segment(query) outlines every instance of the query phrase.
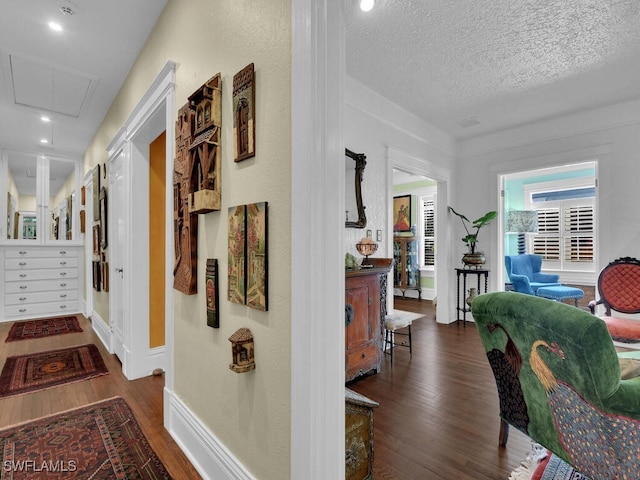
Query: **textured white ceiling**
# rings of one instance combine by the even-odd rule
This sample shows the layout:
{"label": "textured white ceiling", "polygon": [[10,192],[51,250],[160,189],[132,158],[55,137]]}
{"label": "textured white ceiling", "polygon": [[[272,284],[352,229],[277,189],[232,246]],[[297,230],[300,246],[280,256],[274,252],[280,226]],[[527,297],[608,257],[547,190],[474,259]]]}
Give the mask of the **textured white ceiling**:
{"label": "textured white ceiling", "polygon": [[[534,121],[640,97],[640,0],[377,0],[374,10],[365,13],[358,10],[356,1],[347,1],[346,70],[348,75],[436,126],[458,138],[465,138]],[[458,122],[475,124],[464,129]]]}

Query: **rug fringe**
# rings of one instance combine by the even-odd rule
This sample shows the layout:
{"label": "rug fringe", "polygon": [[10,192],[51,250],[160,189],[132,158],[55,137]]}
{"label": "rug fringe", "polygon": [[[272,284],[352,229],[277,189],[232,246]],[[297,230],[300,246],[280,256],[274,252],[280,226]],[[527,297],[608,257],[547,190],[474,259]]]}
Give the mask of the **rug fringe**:
{"label": "rug fringe", "polygon": [[508,480],[530,480],[537,466],[548,454],[548,452],[546,448],[536,443],[532,443],[532,451],[527,454],[525,458],[521,463],[522,464],[512,472]]}

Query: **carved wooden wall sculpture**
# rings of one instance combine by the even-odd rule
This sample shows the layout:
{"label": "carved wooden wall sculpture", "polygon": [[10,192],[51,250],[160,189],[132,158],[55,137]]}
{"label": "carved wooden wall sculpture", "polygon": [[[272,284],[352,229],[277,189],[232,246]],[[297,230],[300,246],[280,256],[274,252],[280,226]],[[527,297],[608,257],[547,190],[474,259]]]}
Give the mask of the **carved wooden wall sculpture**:
{"label": "carved wooden wall sculpture", "polygon": [[174,163],[173,183],[174,209],[174,249],[175,253],[174,266],[174,288],[183,293],[189,295],[197,293],[197,235],[198,215],[190,215],[188,202],[189,184],[189,148],[193,134],[195,113],[185,104],[179,111],[175,129],[175,135],[176,155]]}
{"label": "carved wooden wall sculpture", "polygon": [[221,90],[222,82],[220,72],[210,79],[188,98],[188,106],[195,114],[195,121],[192,138],[189,147],[189,160],[190,164],[189,205],[190,214],[198,214],[221,210],[221,160],[220,155],[221,105]]}
{"label": "carved wooden wall sculpture", "polygon": [[246,159],[255,156],[255,113],[254,64],[251,63],[235,75],[233,79],[233,103],[234,121],[233,125],[234,137],[234,161],[238,162]]}

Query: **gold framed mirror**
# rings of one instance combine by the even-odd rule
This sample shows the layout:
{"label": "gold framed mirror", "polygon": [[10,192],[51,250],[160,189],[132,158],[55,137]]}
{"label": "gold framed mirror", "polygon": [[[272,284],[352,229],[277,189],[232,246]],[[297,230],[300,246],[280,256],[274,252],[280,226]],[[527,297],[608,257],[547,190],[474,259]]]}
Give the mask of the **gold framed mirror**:
{"label": "gold framed mirror", "polygon": [[345,148],[346,177],[345,175],[345,228],[365,228],[367,223],[365,208],[362,198],[362,188],[363,174],[366,164],[366,155],[362,153],[357,153]]}

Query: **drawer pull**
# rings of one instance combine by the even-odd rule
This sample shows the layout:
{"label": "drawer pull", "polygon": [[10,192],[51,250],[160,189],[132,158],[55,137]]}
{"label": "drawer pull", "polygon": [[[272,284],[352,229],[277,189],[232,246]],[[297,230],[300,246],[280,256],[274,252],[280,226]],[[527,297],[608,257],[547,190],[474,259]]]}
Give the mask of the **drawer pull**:
{"label": "drawer pull", "polygon": [[28,310],[26,309],[22,308],[24,309],[19,309],[19,312],[22,313],[26,312]]}
{"label": "drawer pull", "polygon": [[25,266],[28,264],[25,262],[21,262],[20,261],[19,266]]}
{"label": "drawer pull", "polygon": [[66,261],[62,261],[61,260],[60,265],[65,265],[68,263]]}
{"label": "drawer pull", "polygon": [[64,272],[60,272],[61,277],[62,276],[64,276],[68,273]]}
{"label": "drawer pull", "polygon": [[61,293],[60,298],[66,298],[67,296],[67,294],[62,294]]}
{"label": "drawer pull", "polygon": [[60,309],[64,309],[67,308],[67,305],[60,305]]}
{"label": "drawer pull", "polygon": [[24,301],[28,298],[26,297],[20,297],[19,299],[20,301]]}
{"label": "drawer pull", "polygon": [[26,285],[21,285],[19,288],[23,290],[28,288],[28,286]]}
{"label": "drawer pull", "polygon": [[64,251],[61,251],[59,253],[62,255],[64,255],[68,252]]}
{"label": "drawer pull", "polygon": [[62,283],[61,282],[60,287],[66,287],[67,285],[67,283]]}
{"label": "drawer pull", "polygon": [[27,254],[27,251],[19,251],[20,256],[21,255],[23,255]]}
{"label": "drawer pull", "polygon": [[26,278],[27,276],[27,274],[20,274],[20,276],[19,274],[20,278]]}

